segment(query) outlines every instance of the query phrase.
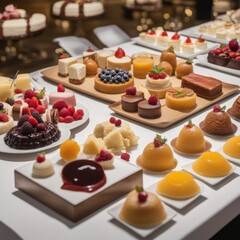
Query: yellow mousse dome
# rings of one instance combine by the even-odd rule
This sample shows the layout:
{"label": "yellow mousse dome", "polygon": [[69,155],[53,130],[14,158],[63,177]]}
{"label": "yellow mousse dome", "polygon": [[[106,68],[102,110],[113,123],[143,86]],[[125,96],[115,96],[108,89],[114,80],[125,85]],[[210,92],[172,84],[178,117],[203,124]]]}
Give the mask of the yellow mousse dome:
{"label": "yellow mousse dome", "polygon": [[227,140],[228,141],[224,144],[223,149],[224,153],[232,157],[236,158],[240,158],[240,136],[235,136],[231,138]]}
{"label": "yellow mousse dome", "polygon": [[177,199],[185,199],[190,198],[194,196],[199,193],[200,189],[199,185],[196,182],[192,176],[192,175],[186,172],[182,171],[173,171],[169,173],[158,183],[157,188],[157,192],[162,195],[170,198]]}
{"label": "yellow mousse dome", "polygon": [[[174,158],[173,153],[169,145],[165,143],[167,139],[163,139],[158,135],[157,136],[154,140],[154,142],[147,144],[147,145],[144,149],[142,154],[138,157],[137,161],[142,168],[150,171],[161,172],[170,170],[176,167],[178,161]],[[163,143],[156,143],[156,142],[159,137],[162,140],[159,141],[163,140]]]}
{"label": "yellow mousse dome", "polygon": [[120,211],[120,215],[119,215],[121,219],[131,225],[142,228],[149,228],[161,223],[166,217],[167,216],[161,201],[160,200],[154,193],[147,192],[147,198],[144,202],[140,202],[138,198],[139,193],[136,190],[132,190],[128,195]]}
{"label": "yellow mousse dome", "polygon": [[205,152],[193,163],[192,167],[195,172],[203,176],[208,177],[222,177],[227,175],[232,169],[231,165],[230,164],[220,153],[216,152]]}
{"label": "yellow mousse dome", "polygon": [[187,125],[183,127],[178,136],[176,142],[176,149],[184,153],[191,153],[189,154],[199,153],[203,152],[205,148],[205,144],[204,135],[201,129],[195,125],[191,123],[191,120]]}

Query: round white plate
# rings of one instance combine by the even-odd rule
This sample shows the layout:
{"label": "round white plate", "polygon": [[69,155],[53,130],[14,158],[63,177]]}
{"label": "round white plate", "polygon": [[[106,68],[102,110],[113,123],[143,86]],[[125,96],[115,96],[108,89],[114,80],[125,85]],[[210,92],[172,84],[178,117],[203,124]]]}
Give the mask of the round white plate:
{"label": "round white plate", "polygon": [[4,153],[17,154],[25,154],[38,152],[42,152],[49,149],[53,148],[61,144],[66,140],[69,139],[69,138],[71,134],[70,130],[66,129],[61,129],[61,136],[59,140],[51,144],[44,147],[32,149],[17,149],[11,148],[7,145],[5,144],[4,139],[5,134],[0,135],[0,146],[1,144],[0,152]]}

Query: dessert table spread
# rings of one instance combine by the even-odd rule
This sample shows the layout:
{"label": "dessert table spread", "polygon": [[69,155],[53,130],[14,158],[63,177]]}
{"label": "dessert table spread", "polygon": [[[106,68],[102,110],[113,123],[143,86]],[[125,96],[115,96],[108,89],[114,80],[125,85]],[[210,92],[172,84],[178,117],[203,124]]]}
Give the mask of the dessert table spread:
{"label": "dessert table spread", "polygon": [[[1,193],[0,216],[0,239],[17,239],[77,239],[81,238],[86,239],[95,239],[99,238],[106,239],[142,239],[138,234],[128,228],[112,218],[108,213],[109,210],[123,202],[124,196],[118,200],[97,211],[84,219],[74,223],[21,191],[15,188],[14,181],[14,170],[31,162],[36,158],[36,153],[19,155],[13,154],[0,153],[0,183]],[[160,227],[144,239],[202,239],[208,239],[230,221],[240,213],[240,192],[239,188],[240,182],[240,165],[237,165],[235,172],[215,186],[202,182],[203,190],[200,197],[184,208],[180,209],[175,208],[176,214],[168,223]],[[108,107],[108,103],[80,93],[76,93],[77,102],[87,108],[89,112],[89,121],[71,132],[71,137],[81,144],[93,130],[96,124],[107,120],[112,116],[128,121],[131,127],[139,137],[138,146],[130,152],[130,162],[136,166],[136,159],[142,152],[147,143],[151,142],[157,133],[168,138],[168,143],[177,136],[182,127],[190,118],[197,125],[202,121],[213,106],[211,106],[172,126],[161,130],[132,121],[116,114]],[[225,82],[240,85],[239,77],[222,72],[206,68],[200,65],[197,59],[194,59],[194,73],[215,77]],[[158,54],[158,52],[137,45],[133,41],[120,45],[128,55],[145,51],[151,53]],[[42,86],[46,87],[47,92],[53,91],[57,85],[45,80],[42,76],[41,70],[34,72],[30,75]],[[163,178],[164,174],[156,174],[144,173],[143,178],[144,188],[148,188]],[[183,166],[192,162],[197,158],[193,157],[187,157],[174,152],[175,158],[179,161],[176,170],[183,170]],[[206,139],[211,142],[212,146],[211,151],[217,151],[222,147],[227,138],[213,138],[206,135]],[[238,93],[222,100],[219,104],[224,105],[228,108],[231,106],[238,95]],[[59,148],[54,148],[45,152],[48,159],[53,157],[59,152]],[[240,135],[240,125],[238,121],[233,120],[231,121],[239,127],[235,135]],[[119,46],[111,48],[115,50]]]}

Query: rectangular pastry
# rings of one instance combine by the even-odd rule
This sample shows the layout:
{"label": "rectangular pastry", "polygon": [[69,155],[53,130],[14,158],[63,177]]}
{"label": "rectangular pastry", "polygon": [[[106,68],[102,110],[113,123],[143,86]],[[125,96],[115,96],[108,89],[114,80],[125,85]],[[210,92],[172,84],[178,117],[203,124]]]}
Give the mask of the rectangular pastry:
{"label": "rectangular pastry", "polygon": [[221,95],[222,93],[222,82],[219,80],[215,78],[201,75],[192,73],[190,73],[190,74],[183,77],[182,78],[182,87],[184,87],[192,89],[198,96],[209,99],[212,99]]}

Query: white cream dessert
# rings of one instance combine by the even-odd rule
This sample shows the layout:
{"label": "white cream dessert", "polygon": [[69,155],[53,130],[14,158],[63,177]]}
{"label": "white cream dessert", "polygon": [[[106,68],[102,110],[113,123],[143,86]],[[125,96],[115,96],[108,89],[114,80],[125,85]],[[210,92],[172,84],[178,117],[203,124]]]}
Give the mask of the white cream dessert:
{"label": "white cream dessert", "polygon": [[203,37],[201,36],[197,38],[195,42],[195,46],[197,48],[195,49],[204,50],[207,48],[207,43]]}
{"label": "white cream dessert", "polygon": [[107,58],[111,56],[114,56],[114,51],[106,49],[107,50],[102,50],[102,51],[98,53],[97,63],[98,63],[99,68],[104,69],[107,67]]}
{"label": "white cream dessert", "polygon": [[69,66],[75,63],[77,63],[77,59],[74,57],[66,57],[68,58],[59,59],[58,62],[58,74],[63,77],[67,77],[69,73]]}
{"label": "white cream dessert", "polygon": [[9,131],[14,125],[14,121],[12,117],[10,116],[9,115],[10,110],[11,106],[6,103],[4,103],[0,102],[0,135]]}
{"label": "white cream dessert", "polygon": [[182,47],[182,49],[183,53],[188,54],[193,54],[194,52],[194,46],[190,37],[186,37],[188,38],[183,42]]}
{"label": "white cream dessert", "polygon": [[86,76],[86,65],[81,63],[76,63],[71,65],[70,64],[69,71],[69,82],[74,84],[78,84],[82,83],[84,79]]}
{"label": "white cream dessert", "polygon": [[175,51],[180,51],[181,42],[180,37],[180,36],[176,31],[174,34],[168,42],[168,46],[171,47],[171,46],[173,47]]}
{"label": "white cream dessert", "polygon": [[157,37],[157,44],[160,46],[164,47],[168,47],[169,37],[167,32],[165,31],[161,32]]}
{"label": "white cream dessert", "polygon": [[15,81],[15,89],[19,89],[23,92],[25,92],[30,89],[32,89],[30,75],[27,73],[23,73],[25,74],[18,74]]}

